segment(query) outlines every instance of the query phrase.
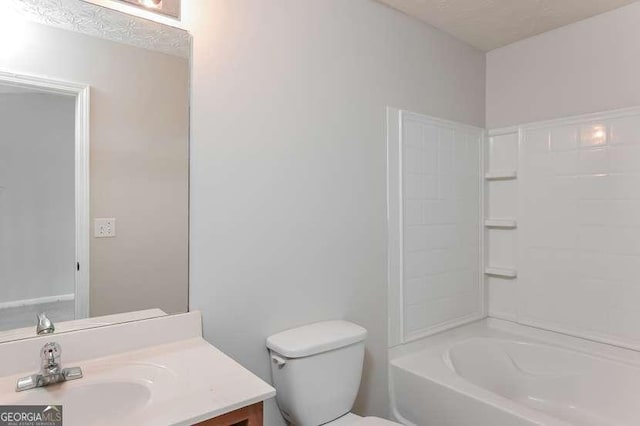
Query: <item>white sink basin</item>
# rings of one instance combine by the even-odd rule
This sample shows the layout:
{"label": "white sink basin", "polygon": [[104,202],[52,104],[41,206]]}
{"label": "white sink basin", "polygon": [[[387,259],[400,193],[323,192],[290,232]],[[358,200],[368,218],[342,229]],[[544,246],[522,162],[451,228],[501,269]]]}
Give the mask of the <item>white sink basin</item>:
{"label": "white sink basin", "polygon": [[154,398],[161,398],[164,389],[175,387],[177,382],[174,374],[163,366],[145,363],[118,363],[112,364],[90,363],[83,366],[84,378],[36,389],[2,395],[3,404],[28,405],[63,405],[64,424],[75,425],[112,425],[118,423],[118,419],[133,418],[143,415],[145,410],[149,408]]}
{"label": "white sink basin", "polygon": [[151,393],[148,387],[142,384],[131,382],[110,382],[106,383],[87,383],[72,387],[58,386],[45,392],[25,392],[22,398],[15,403],[27,405],[63,405],[64,415],[64,421],[73,424],[95,425],[102,424],[115,424],[121,416],[130,416],[143,409],[149,402],[151,398]]}

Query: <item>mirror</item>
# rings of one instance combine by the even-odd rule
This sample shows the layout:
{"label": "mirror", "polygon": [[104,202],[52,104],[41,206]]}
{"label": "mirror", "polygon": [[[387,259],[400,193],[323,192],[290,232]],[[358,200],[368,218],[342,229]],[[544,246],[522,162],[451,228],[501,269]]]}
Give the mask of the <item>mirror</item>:
{"label": "mirror", "polygon": [[36,316],[44,311],[59,332],[188,311],[188,176],[190,37],[186,31],[83,1],[41,2],[30,0],[3,0],[0,12],[0,341],[36,336]]}

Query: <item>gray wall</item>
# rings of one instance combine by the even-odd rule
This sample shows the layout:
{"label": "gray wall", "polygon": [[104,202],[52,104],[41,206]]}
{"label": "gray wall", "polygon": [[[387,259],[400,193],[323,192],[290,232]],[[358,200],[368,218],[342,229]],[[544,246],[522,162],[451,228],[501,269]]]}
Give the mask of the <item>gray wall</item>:
{"label": "gray wall", "polygon": [[91,85],[91,176],[91,217],[115,217],[117,221],[117,238],[91,239],[91,315],[96,316],[149,308],[160,308],[168,312],[184,312],[188,305],[188,110],[189,63],[185,59],[37,24],[27,23],[20,39],[14,40],[19,49],[0,56],[0,69]]}
{"label": "gray wall", "polygon": [[580,114],[640,105],[640,1],[628,6],[575,23],[487,53],[487,126],[491,128]]}
{"label": "gray wall", "polygon": [[75,293],[75,189],[74,176],[75,140],[75,98],[66,96],[25,93],[0,93],[0,302],[8,302],[71,294]]}
{"label": "gray wall", "polygon": [[[183,3],[185,21],[194,35],[191,167],[191,263],[190,308],[203,310],[205,338],[262,377],[270,380],[270,368],[264,343],[268,334],[318,320],[344,318],[359,323],[369,330],[364,378],[356,412],[384,416],[388,414],[387,379],[386,135],[385,108],[389,105],[476,125],[484,126],[485,55],[420,22],[371,0],[197,0]],[[266,425],[283,423],[274,403],[267,404]]]}

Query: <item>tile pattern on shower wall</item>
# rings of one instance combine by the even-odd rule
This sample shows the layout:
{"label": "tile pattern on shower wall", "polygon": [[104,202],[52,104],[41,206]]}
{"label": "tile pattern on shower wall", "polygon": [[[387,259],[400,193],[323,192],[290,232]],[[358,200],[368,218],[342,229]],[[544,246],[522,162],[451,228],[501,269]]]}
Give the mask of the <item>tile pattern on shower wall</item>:
{"label": "tile pattern on shower wall", "polygon": [[519,321],[584,336],[634,347],[640,345],[640,236],[640,114],[596,121],[526,130],[523,141],[523,155],[521,159],[519,261]]}
{"label": "tile pattern on shower wall", "polygon": [[435,328],[480,313],[482,306],[478,272],[479,228],[479,175],[480,131],[460,126],[448,125],[411,115],[403,118],[402,126],[403,184],[403,288],[404,338],[410,338],[427,333]]}

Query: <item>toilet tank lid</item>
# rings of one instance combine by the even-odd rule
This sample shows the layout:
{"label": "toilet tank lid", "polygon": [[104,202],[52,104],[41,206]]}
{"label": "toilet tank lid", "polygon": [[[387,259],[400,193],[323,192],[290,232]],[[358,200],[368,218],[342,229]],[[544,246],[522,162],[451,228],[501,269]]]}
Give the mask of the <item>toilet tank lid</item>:
{"label": "toilet tank lid", "polygon": [[267,347],[273,351],[288,358],[299,358],[313,355],[344,347],[365,340],[367,332],[364,328],[356,324],[346,321],[338,320],[315,323],[287,330],[271,336],[267,339]]}

